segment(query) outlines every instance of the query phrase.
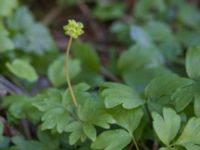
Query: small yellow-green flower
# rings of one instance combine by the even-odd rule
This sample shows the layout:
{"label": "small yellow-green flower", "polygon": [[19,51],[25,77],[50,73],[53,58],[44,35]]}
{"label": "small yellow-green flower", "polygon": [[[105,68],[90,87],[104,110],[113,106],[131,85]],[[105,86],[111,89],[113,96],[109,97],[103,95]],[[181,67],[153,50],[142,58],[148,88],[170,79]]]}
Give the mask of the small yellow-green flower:
{"label": "small yellow-green flower", "polygon": [[82,23],[78,22],[77,22],[74,20],[68,20],[68,24],[64,26],[64,28],[65,34],[71,36],[71,37],[76,39],[77,38],[84,33],[83,29],[84,27]]}

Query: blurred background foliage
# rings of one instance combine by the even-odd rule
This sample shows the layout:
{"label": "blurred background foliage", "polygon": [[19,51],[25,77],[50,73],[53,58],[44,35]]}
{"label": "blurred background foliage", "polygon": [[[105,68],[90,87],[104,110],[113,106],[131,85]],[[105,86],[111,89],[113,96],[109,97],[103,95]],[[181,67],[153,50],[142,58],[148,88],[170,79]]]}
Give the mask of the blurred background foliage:
{"label": "blurred background foliage", "polygon": [[[63,60],[61,56],[65,48],[67,41],[63,33],[62,28],[68,19],[73,18],[84,23],[85,27],[85,33],[79,41],[73,44],[73,54],[76,58],[71,65],[76,69],[72,71],[73,82],[84,80],[93,85],[97,85],[105,79],[110,78],[116,80],[123,80],[125,83],[138,89],[138,91],[142,91],[147,83],[154,77],[161,74],[176,72],[185,75],[184,64],[184,55],[188,47],[193,46],[200,42],[200,22],[199,1],[173,0],[142,0],[138,1],[132,0],[119,1],[105,0],[87,0],[83,1],[79,0],[59,0],[55,1],[37,0],[28,0],[24,1],[10,0],[1,0],[0,11],[1,24],[0,29],[0,41],[1,45],[0,50],[1,54],[0,59],[1,66],[0,67],[1,74],[13,80],[19,79],[12,76],[13,70],[5,64],[10,62],[10,66],[14,65],[15,59],[28,63],[31,68],[35,69],[39,77],[44,77],[43,80],[48,78],[54,86],[64,86],[64,75],[57,76],[54,72],[62,70]],[[26,85],[31,87],[34,85],[28,82]]]}

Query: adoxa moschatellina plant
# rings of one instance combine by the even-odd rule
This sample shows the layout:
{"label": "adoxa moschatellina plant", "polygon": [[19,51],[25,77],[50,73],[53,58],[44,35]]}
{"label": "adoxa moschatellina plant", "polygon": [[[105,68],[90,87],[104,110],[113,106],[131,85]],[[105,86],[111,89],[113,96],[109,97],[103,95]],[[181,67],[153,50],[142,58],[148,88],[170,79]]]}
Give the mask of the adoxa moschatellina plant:
{"label": "adoxa moschatellina plant", "polygon": [[65,63],[65,75],[68,87],[74,104],[77,108],[78,105],[78,101],[77,103],[76,97],[72,88],[72,87],[69,75],[69,54],[73,38],[74,39],[76,39],[85,32],[83,30],[84,27],[82,23],[78,22],[77,22],[74,20],[68,20],[68,24],[64,26],[64,28],[65,34],[69,36],[70,37],[68,43],[66,50]]}
{"label": "adoxa moschatellina plant", "polygon": [[[103,108],[97,106],[96,108],[94,104],[95,103],[87,103],[87,99],[86,102],[86,106],[84,103],[83,107],[79,107],[78,100],[77,102],[76,96],[72,87],[69,75],[69,55],[70,49],[72,42],[73,39],[77,39],[78,37],[84,33],[83,28],[84,28],[83,24],[74,20],[68,20],[68,24],[64,26],[64,30],[66,35],[70,37],[66,48],[65,63],[65,75],[67,83],[68,88],[74,105],[80,112],[80,108],[82,109],[82,113],[85,114],[85,110],[87,109],[87,113],[91,110],[96,112],[89,112],[90,113],[96,113],[97,120],[88,116],[86,120],[85,124],[89,124],[89,127],[83,127],[83,130],[88,130],[86,134],[93,142],[91,146],[92,148],[97,149],[104,149],[104,148],[109,150],[117,148],[122,149],[127,146],[133,141],[133,145],[134,143],[136,150],[140,150],[135,138],[133,134],[134,129],[130,128],[126,128],[130,125],[124,125],[124,121],[118,124],[120,125],[128,130],[126,131],[122,129],[119,129],[107,131],[104,132],[98,136],[98,141],[96,138],[96,130],[93,125],[96,125],[106,129],[110,128],[109,124],[117,123],[116,122],[116,121],[111,114],[107,114],[107,112],[103,110],[99,110]],[[106,89],[101,93],[106,93],[101,95],[104,97],[109,97],[109,100],[116,97],[112,97],[113,93],[117,89],[115,89],[117,85],[117,87],[118,93],[121,90],[122,93],[127,91],[128,90],[132,91],[132,89],[121,84],[113,83],[105,83],[104,88]],[[130,110],[130,108],[134,108],[130,111],[126,110],[126,105],[125,108],[120,108],[126,115],[130,115],[130,113],[133,118],[132,117],[132,121],[138,126],[140,122],[143,115],[142,109],[138,108],[134,109],[136,107],[134,106],[127,106]],[[104,139],[104,136],[108,137],[111,141],[108,141],[112,143],[102,142],[100,141]],[[143,101],[139,99],[137,107],[138,106],[143,105]],[[114,143],[115,143],[117,139],[118,144],[114,144],[113,146],[111,138],[113,138]],[[112,108],[116,106],[116,103],[115,101],[113,106],[108,106],[108,108]],[[118,137],[119,137],[121,136],[124,138],[119,141]],[[121,105],[123,103],[119,101],[117,105]],[[91,122],[92,118],[94,121],[92,126]],[[78,125],[76,124],[72,124],[76,126]],[[129,100],[133,98],[132,96]],[[132,148],[132,143],[130,148]],[[111,97],[108,96],[111,94]],[[129,134],[127,131],[130,131]],[[110,147],[111,148],[106,148],[106,147]],[[95,108],[91,108],[91,107],[95,107]],[[82,123],[84,124],[84,120]]]}

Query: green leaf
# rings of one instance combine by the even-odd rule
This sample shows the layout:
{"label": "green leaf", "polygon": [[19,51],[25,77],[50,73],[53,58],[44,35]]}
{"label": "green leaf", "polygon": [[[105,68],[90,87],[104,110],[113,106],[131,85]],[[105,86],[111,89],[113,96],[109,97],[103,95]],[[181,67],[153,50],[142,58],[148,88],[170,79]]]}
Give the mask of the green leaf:
{"label": "green leaf", "polygon": [[[68,132],[72,132],[71,133],[69,137],[69,144],[72,145],[76,143],[80,138],[83,143],[86,139],[86,135],[83,130],[83,123],[79,121],[75,121],[70,123],[69,123],[65,130]],[[93,138],[94,134],[93,136],[94,133],[91,134],[87,133],[89,137]]]}
{"label": "green leaf", "polygon": [[195,115],[199,117],[200,117],[200,95],[198,94],[196,94],[195,97],[194,103],[194,107]]}
{"label": "green leaf", "polygon": [[61,132],[65,131],[66,126],[68,125],[71,120],[69,113],[64,108],[60,106],[61,107],[55,107],[45,112],[45,113],[42,117],[42,119],[43,123],[41,127],[43,129],[41,130],[51,129],[55,129],[59,132],[57,133],[63,133]]}
{"label": "green leaf", "polygon": [[104,5],[100,3],[101,4],[97,5],[98,6],[94,8],[93,12],[93,16],[100,20],[105,21],[118,18],[122,16],[125,9],[125,5],[124,4],[119,2],[115,2],[115,3]]}
{"label": "green leaf", "polygon": [[10,72],[11,72],[15,75],[20,78],[25,79],[28,81],[33,82],[37,81],[38,77],[38,76],[34,68],[27,62],[23,60],[19,59],[15,59],[11,64],[9,63],[6,64],[6,65]]}
{"label": "green leaf", "polygon": [[174,74],[169,74],[171,75],[164,75],[157,77],[150,82],[147,86],[145,90],[145,94],[148,99],[155,100],[163,96],[171,96],[174,91],[178,88],[192,83],[192,81],[186,78],[182,78]]}
{"label": "green leaf", "polygon": [[163,117],[159,114],[157,112],[153,112],[152,114],[153,120],[153,126],[156,133],[161,141],[167,146],[169,146],[170,142],[175,138],[180,128],[181,119],[179,115],[177,115],[175,111],[173,109],[169,108],[164,108],[163,111]]}
{"label": "green leaf", "polygon": [[[139,0],[137,4],[136,2],[135,10],[134,12],[136,17],[140,19],[146,20],[150,20],[153,16],[153,15],[159,15],[159,14],[164,12],[166,11],[166,7],[167,7],[164,0],[140,0],[140,2]],[[151,11],[154,10],[153,12]],[[153,13],[154,11],[154,14]]]}
{"label": "green leaf", "polygon": [[[81,137],[83,141],[86,137],[85,133],[83,131],[83,122],[76,121],[78,117],[73,117],[78,115],[74,113],[74,104],[72,103],[72,99],[68,88],[65,92],[61,92],[60,90],[54,89],[48,89],[46,92],[42,93],[36,97],[34,103],[33,101],[33,106],[37,107],[42,113],[43,111],[42,122],[42,126],[41,126],[43,130],[50,129],[55,130],[59,133],[74,131],[76,131],[76,129],[72,130],[70,124],[74,124],[72,123],[78,124],[78,126],[76,126],[78,131],[76,132],[80,131],[83,136],[82,136],[77,133],[72,133],[70,137],[73,139],[69,140],[73,143],[77,141]],[[91,95],[86,91],[90,88],[89,87],[86,83],[81,83],[72,87],[73,89],[79,104],[81,106],[86,100],[91,99]],[[77,140],[73,140],[74,135]],[[92,138],[91,134],[89,134]]]}
{"label": "green leaf", "polygon": [[85,123],[83,126],[83,130],[84,132],[87,136],[88,137],[93,141],[97,140],[96,139],[96,130],[94,126],[90,124]]}
{"label": "green leaf", "polygon": [[[88,84],[84,83],[80,83],[76,85],[75,85],[72,87],[77,100],[80,105],[82,105],[86,102],[84,101],[90,100],[92,99],[91,95],[92,94],[87,91],[91,88],[90,87]],[[72,104],[72,98],[70,93],[68,89],[64,94],[63,99],[63,104],[67,107],[71,102]]]}
{"label": "green leaf", "polygon": [[173,34],[173,33],[169,26],[166,24],[162,22],[156,21],[150,21],[144,28],[147,33],[148,33],[152,40],[152,41],[158,45],[160,51],[167,59],[172,60],[176,59],[176,58],[180,53],[181,55],[181,47],[176,38]]}
{"label": "green leaf", "polygon": [[[94,98],[90,95],[86,97],[82,97],[83,101],[80,103],[79,104],[77,111],[77,113],[79,121],[74,121],[70,123],[69,127],[65,128],[67,132],[71,132],[70,137],[71,140],[70,141],[71,144],[76,143],[81,138],[83,142],[85,139],[85,137],[87,137],[93,141],[96,139],[96,132],[95,125],[100,127],[108,129],[110,126],[109,124],[115,123],[115,121],[111,115],[107,113],[104,107],[104,105],[97,101],[93,99]],[[73,124],[77,127],[76,128],[72,128]]]}
{"label": "green leaf", "polygon": [[131,29],[130,35],[132,39],[133,40],[139,45],[143,47],[147,47],[152,44],[152,41],[149,35],[142,27],[138,26],[134,25],[136,26],[132,26]]}
{"label": "green leaf", "polygon": [[55,44],[53,40],[49,31],[43,24],[35,22],[33,17],[30,11],[25,7],[19,7],[16,11],[13,16],[8,18],[6,21],[7,28],[11,31],[12,31],[12,39],[14,43],[16,48],[25,52],[37,54],[35,55],[42,55],[46,52],[48,52],[56,49],[55,46]]}
{"label": "green leaf", "polygon": [[116,121],[116,124],[120,125],[122,127],[128,131],[130,135],[133,135],[133,133],[139,125],[143,116],[143,112],[141,108],[137,108],[129,110],[124,109],[119,107],[114,108],[116,109],[111,110],[112,115]]}
{"label": "green leaf", "polygon": [[184,147],[188,150],[196,150],[200,149],[200,122],[200,118],[196,118],[194,117],[190,119],[186,125],[182,133],[178,139],[175,143],[175,145],[179,145]]}
{"label": "green leaf", "polygon": [[10,95],[5,97],[2,105],[3,107],[8,109],[12,116],[13,116],[18,119],[31,119],[33,122],[39,120],[40,114],[35,107],[32,106],[33,98],[28,97],[24,95]]}
{"label": "green leaf", "polygon": [[186,70],[189,77],[193,79],[199,79],[200,77],[200,67],[197,65],[195,65],[200,63],[200,46],[195,46],[197,47],[193,47],[188,50],[186,56]]}
{"label": "green leaf", "polygon": [[8,36],[8,31],[4,29],[4,28],[0,26],[0,46],[1,44],[0,48],[0,52],[8,51],[9,50],[13,50],[14,49],[14,45],[10,38]]}
{"label": "green leaf", "polygon": [[7,27],[10,31],[16,32],[17,34],[19,33],[28,31],[34,24],[34,19],[31,13],[28,9],[28,8],[23,6],[18,8],[17,9],[13,15],[13,16],[10,17],[6,19],[6,23]]}
{"label": "green leaf", "polygon": [[82,68],[80,73],[78,77],[77,76],[78,81],[84,81],[93,86],[96,86],[103,82],[103,79],[101,75],[100,74],[100,60],[94,48],[91,44],[87,43],[74,42],[72,46],[72,52],[74,53],[75,57],[79,59],[81,63],[81,68]]}
{"label": "green leaf", "polygon": [[88,43],[84,43],[76,42],[74,44],[73,42],[72,49],[74,54],[76,58],[80,59],[82,65],[87,66],[85,67],[89,68],[95,72],[99,72],[100,66],[100,60],[96,52],[92,46],[92,45]]}
{"label": "green leaf", "polygon": [[137,93],[136,91],[135,91],[131,88],[125,85],[117,83],[106,83],[102,84],[103,89],[104,88],[101,93],[101,94],[104,99],[104,103],[106,108],[111,108],[115,107],[119,105],[122,105],[123,108],[129,109],[136,108],[144,104],[144,102]]}
{"label": "green leaf", "polygon": [[131,137],[128,132],[127,132],[124,130],[120,129],[116,129],[116,130],[105,131],[99,135],[94,143],[92,143],[91,147],[92,149],[96,149],[113,150],[121,150],[127,146],[131,141],[132,138]]}
{"label": "green leaf", "polygon": [[194,99],[195,95],[196,92],[194,88],[193,83],[190,83],[190,84],[179,88],[174,92],[171,98],[172,99],[172,103],[174,104],[177,111],[179,112],[183,110],[190,104],[193,99]]}
{"label": "green leaf", "polygon": [[142,91],[148,82],[155,77],[164,74],[169,74],[169,71],[163,67],[163,57],[156,47],[154,46],[143,47],[139,45],[135,45],[135,46],[130,47],[130,49],[124,52],[120,57],[118,63],[118,70],[120,74],[123,78],[126,84],[127,84],[133,87],[136,87],[137,90]]}
{"label": "green leaf", "polygon": [[17,6],[18,2],[17,0],[1,0],[0,3],[0,17],[5,17],[9,15],[11,15],[12,12],[15,7]]}
{"label": "green leaf", "polygon": [[92,99],[85,99],[85,100],[84,104],[79,106],[77,112],[80,120],[87,123],[88,124],[95,125],[106,129],[110,128],[110,125],[108,124],[112,124],[116,122],[115,121],[113,117],[107,112],[106,111],[103,105],[99,102]]}
{"label": "green leaf", "polygon": [[42,95],[39,95],[39,96],[35,98],[35,102],[33,103],[33,107],[34,106],[40,110],[43,114],[41,119],[42,121],[42,127],[41,125],[42,130],[50,129],[54,129],[59,133],[60,133],[64,132],[66,128],[70,121],[74,120],[73,119],[70,115],[70,111],[68,108],[70,108],[70,105],[68,105],[68,107],[65,105],[66,103],[70,104],[70,100],[68,97],[66,100],[65,94],[61,93],[59,90],[51,89]]}
{"label": "green leaf", "polygon": [[200,14],[197,7],[194,6],[196,5],[190,5],[192,4],[184,3],[186,4],[182,4],[179,11],[178,12],[178,19],[185,24],[190,27],[197,29],[199,28],[200,18]]}
{"label": "green leaf", "polygon": [[[57,59],[53,61],[50,65],[48,69],[48,77],[54,86],[58,87],[59,86],[66,84],[65,72],[64,67],[65,66],[64,63],[64,56],[59,56],[61,57],[55,58]],[[77,76],[80,72],[81,70],[80,61],[77,59],[70,59],[68,60],[69,64],[68,63],[69,71],[69,75],[71,80]]]}
{"label": "green leaf", "polygon": [[168,75],[164,75],[157,77],[154,79],[146,86],[145,91],[145,96],[147,97],[148,101],[148,105],[151,111],[156,111],[161,112],[163,107],[165,106],[169,106],[170,104],[171,97],[176,90],[181,87],[186,86],[192,83],[193,81],[189,79],[185,78],[182,78],[174,74],[170,74]]}

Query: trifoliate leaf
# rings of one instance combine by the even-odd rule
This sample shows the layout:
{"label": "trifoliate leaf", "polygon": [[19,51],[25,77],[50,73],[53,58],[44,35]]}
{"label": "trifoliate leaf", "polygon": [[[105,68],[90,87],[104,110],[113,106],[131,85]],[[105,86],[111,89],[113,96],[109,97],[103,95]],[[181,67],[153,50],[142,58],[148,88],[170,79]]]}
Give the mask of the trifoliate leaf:
{"label": "trifoliate leaf", "polygon": [[13,16],[8,18],[6,21],[7,28],[13,33],[12,35],[12,39],[15,45],[15,49],[16,48],[25,52],[30,52],[35,54],[40,55],[44,54],[44,52],[50,51],[55,49],[55,44],[48,30],[45,26],[40,23],[36,23],[30,11],[25,7],[19,7],[16,11]]}
{"label": "trifoliate leaf", "polygon": [[143,116],[143,112],[141,108],[137,108],[129,110],[124,109],[119,107],[114,108],[116,109],[111,110],[111,113],[115,120],[116,120],[116,124],[120,125],[122,127],[128,131],[131,136],[136,129],[140,123],[141,120]]}
{"label": "trifoliate leaf", "polygon": [[150,82],[146,87],[145,92],[145,94],[148,100],[148,106],[151,111],[154,111],[161,112],[163,107],[165,106],[165,107],[170,105],[170,102],[172,94],[180,87],[186,86],[192,83],[193,81],[189,79],[185,78],[182,78],[174,74],[170,74],[168,75],[164,75],[157,77]]}
{"label": "trifoliate leaf", "polygon": [[47,89],[47,90],[41,93],[40,93],[35,97],[34,98],[33,106],[37,108],[38,110],[43,112],[53,108],[56,106],[60,106],[61,101],[62,97],[62,95],[60,91],[56,89]]}
{"label": "trifoliate leaf", "polygon": [[51,129],[55,129],[59,132],[57,133],[63,133],[61,132],[65,131],[66,126],[68,125],[71,120],[69,113],[69,112],[62,107],[60,106],[61,107],[57,107],[59,106],[55,107],[45,112],[45,113],[42,117],[42,119],[43,123],[41,129],[42,127],[42,130]]}
{"label": "trifoliate leaf", "polygon": [[0,17],[5,17],[11,15],[11,14],[13,10],[17,5],[18,4],[17,0],[1,0],[0,3]]}
{"label": "trifoliate leaf", "polygon": [[200,78],[200,66],[195,64],[199,64],[200,62],[200,44],[199,46],[193,47],[188,50],[186,57],[186,70],[189,77],[193,79],[197,79],[196,80]]}
{"label": "trifoliate leaf", "polygon": [[[68,131],[68,126],[74,122],[76,122],[77,117],[73,117],[77,115],[73,111],[74,104],[72,103],[72,99],[68,88],[65,92],[61,92],[60,90],[54,89],[49,89],[44,93],[39,95],[35,98],[35,102],[33,104],[34,106],[44,113],[42,117],[42,121],[43,121],[42,125],[42,129],[44,130],[49,129],[53,129],[60,133],[67,131]],[[82,105],[86,100],[91,99],[91,95],[86,91],[90,88],[89,87],[86,83],[81,83],[72,87],[74,91],[78,104]],[[79,126],[76,128],[80,127],[81,129],[79,130],[84,131],[83,130],[82,122],[78,122]],[[75,133],[71,135],[73,136],[72,137],[76,135],[76,133]],[[86,137],[84,133],[85,132],[83,132],[84,136],[85,137]]]}
{"label": "trifoliate leaf", "polygon": [[190,119],[186,125],[182,133],[178,139],[175,143],[175,145],[183,146],[184,147],[188,150],[196,150],[200,149],[200,122],[200,118],[196,118],[194,117]]}
{"label": "trifoliate leaf", "polygon": [[8,69],[15,75],[20,78],[25,79],[28,81],[33,82],[37,81],[38,77],[38,76],[34,68],[27,62],[23,60],[19,59],[15,59],[15,60],[11,62],[13,63],[8,63],[6,64]]}
{"label": "trifoliate leaf", "polygon": [[169,146],[170,142],[175,138],[180,128],[180,125],[181,121],[180,116],[176,114],[176,113],[173,109],[169,108],[164,108],[163,111],[163,117],[159,114],[157,112],[153,112],[152,114],[153,120],[153,126],[156,133],[161,141],[167,146]]}
{"label": "trifoliate leaf", "polygon": [[129,109],[136,108],[144,104],[144,102],[137,93],[136,91],[135,91],[131,88],[125,85],[117,83],[105,83],[101,86],[104,88],[101,93],[104,99],[104,103],[106,108],[111,108],[115,107],[119,105],[122,105],[123,108]]}
{"label": "trifoliate leaf", "polygon": [[131,139],[132,139],[130,134],[124,130],[120,129],[116,129],[116,130],[105,131],[98,136],[95,142],[91,144],[92,149],[96,149],[113,150],[122,150],[124,148],[130,143]]}
{"label": "trifoliate leaf", "polygon": [[145,90],[145,94],[148,99],[155,100],[163,96],[169,96],[179,87],[181,87],[192,83],[193,81],[190,80],[186,78],[182,78],[174,74],[170,74],[172,75],[164,75],[157,77],[150,82],[147,86]]}
{"label": "trifoliate leaf", "polygon": [[[64,56],[60,56],[62,57],[59,57],[54,61],[51,63],[48,69],[48,76],[50,80],[54,86],[60,86],[66,84],[65,72],[64,68],[65,68],[64,60]],[[71,59],[67,61],[69,62],[68,66],[69,70],[67,71],[69,71],[69,75],[71,80],[77,76],[80,72],[81,70],[80,61],[76,59]]]}
{"label": "trifoliate leaf", "polygon": [[156,47],[155,46],[143,47],[139,45],[134,45],[136,46],[133,46],[128,50],[123,53],[120,57],[118,63],[118,70],[119,72],[122,76],[126,84],[127,84],[133,87],[137,87],[135,88],[141,92],[149,81],[157,76],[164,74],[168,74],[169,72],[168,70],[163,67],[163,57]]}
{"label": "trifoliate leaf", "polygon": [[61,133],[66,130],[65,129],[71,120],[73,120],[73,119],[70,115],[68,108],[65,104],[64,106],[65,102],[63,101],[70,101],[69,99],[65,99],[65,98],[62,93],[58,90],[53,89],[49,89],[44,95],[39,95],[39,96],[35,98],[35,102],[32,104],[36,107],[41,111],[44,113],[41,119],[42,119],[42,127],[41,125],[42,130],[50,129],[54,129],[59,133]]}
{"label": "trifoliate leaf", "polygon": [[[69,123],[73,125],[73,124],[77,125],[77,128],[73,130],[72,129],[67,127],[65,131],[72,132],[69,136],[73,139],[71,143],[76,142],[82,137],[87,137],[93,141],[96,139],[96,132],[95,125],[103,128],[107,128],[107,130],[110,126],[109,124],[115,123],[115,121],[112,116],[108,113],[106,111],[103,104],[95,100],[92,96],[85,92],[86,95],[84,99],[84,97],[81,98],[83,99],[79,105],[77,109],[77,113],[79,121],[74,121],[71,123]],[[77,133],[78,131],[79,133],[79,134]],[[75,139],[74,137],[75,135]]]}

